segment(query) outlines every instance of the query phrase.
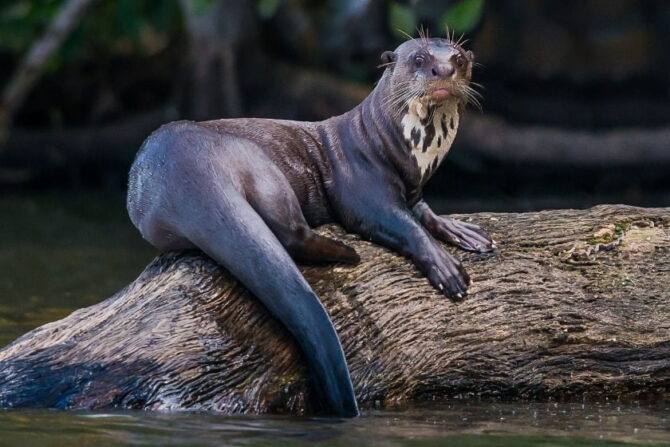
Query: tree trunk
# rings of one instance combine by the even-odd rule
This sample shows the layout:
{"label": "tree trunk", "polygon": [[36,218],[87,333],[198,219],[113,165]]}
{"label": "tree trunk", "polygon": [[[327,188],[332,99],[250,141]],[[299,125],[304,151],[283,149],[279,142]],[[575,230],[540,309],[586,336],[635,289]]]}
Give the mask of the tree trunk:
{"label": "tree trunk", "polygon": [[[484,226],[500,244],[496,253],[484,255],[458,253],[474,280],[470,296],[458,303],[443,298],[406,260],[385,249],[347,234],[335,225],[319,228],[319,232],[353,244],[363,259],[359,265],[306,266],[301,269],[328,310],[341,337],[359,402],[363,405],[393,405],[411,400],[471,395],[535,398],[670,396],[670,208],[646,209],[622,206],[601,206],[588,210],[564,210],[517,214],[476,214],[460,217]],[[212,261],[195,251],[164,254],[151,263],[137,280],[108,300],[36,329],[0,351],[0,406],[4,407],[123,408],[219,410],[225,412],[309,412],[311,390],[303,357],[292,338],[247,291]]]}
{"label": "tree trunk", "polygon": [[222,116],[227,117],[241,116],[242,104],[239,88],[238,51],[246,41],[252,40],[255,35],[257,26],[253,3],[246,0],[215,0],[204,6],[190,0],[181,0],[181,4],[190,44],[190,61],[187,88],[182,91],[185,113],[190,119],[203,120]]}

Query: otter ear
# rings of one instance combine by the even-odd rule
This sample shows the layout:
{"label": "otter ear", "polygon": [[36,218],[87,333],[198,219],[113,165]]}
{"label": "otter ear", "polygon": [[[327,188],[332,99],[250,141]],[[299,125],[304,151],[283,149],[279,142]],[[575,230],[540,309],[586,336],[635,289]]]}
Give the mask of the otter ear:
{"label": "otter ear", "polygon": [[470,61],[472,64],[475,60],[475,57],[473,52],[471,51],[467,51],[466,54],[466,56]]}
{"label": "otter ear", "polygon": [[383,64],[390,64],[396,61],[397,59],[397,55],[395,52],[391,51],[384,51],[381,55],[381,60]]}

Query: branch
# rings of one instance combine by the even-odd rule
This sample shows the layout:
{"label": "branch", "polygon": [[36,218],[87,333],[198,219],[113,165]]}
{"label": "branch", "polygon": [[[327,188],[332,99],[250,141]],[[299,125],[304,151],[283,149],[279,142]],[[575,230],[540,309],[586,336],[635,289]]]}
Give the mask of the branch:
{"label": "branch", "polygon": [[670,164],[670,159],[670,127],[648,128],[630,128],[596,131],[509,124],[498,118],[490,116],[477,116],[473,114],[463,120],[457,141],[459,145],[466,146],[473,155],[503,163],[546,164],[569,166],[590,166],[595,167]]}
{"label": "branch", "polygon": [[60,46],[68,35],[80,21],[86,10],[95,0],[69,0],[64,3],[43,35],[32,47],[20,64],[3,93],[0,109],[0,148],[4,145],[15,113],[20,107],[28,94],[36,82],[42,75],[46,65],[50,58]]}
{"label": "branch", "polygon": [[[481,213],[462,217],[485,226],[500,243],[496,254],[482,255],[458,253],[474,280],[470,297],[457,304],[436,293],[406,260],[378,246],[342,232],[336,225],[317,230],[354,245],[363,260],[356,266],[309,266],[301,270],[327,308],[341,337],[359,402],[364,406],[380,402],[389,406],[411,400],[468,395],[533,398],[670,396],[670,208],[648,209],[619,206],[600,206],[586,211],[566,210],[516,214]],[[304,360],[291,337],[251,295],[214,262],[195,252],[164,254],[151,263],[137,280],[108,300],[30,332],[0,352],[0,407],[193,409],[256,413],[278,411],[309,412],[311,392]]]}

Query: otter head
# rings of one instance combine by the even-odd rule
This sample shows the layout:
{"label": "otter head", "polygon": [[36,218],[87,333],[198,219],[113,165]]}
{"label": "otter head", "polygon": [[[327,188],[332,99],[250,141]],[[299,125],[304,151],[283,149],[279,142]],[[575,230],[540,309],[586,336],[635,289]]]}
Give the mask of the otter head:
{"label": "otter head", "polygon": [[392,117],[397,117],[405,140],[420,171],[422,182],[426,181],[435,171],[450,148],[456,133],[462,107],[469,102],[478,104],[475,91],[470,86],[474,61],[473,53],[463,49],[459,43],[451,39],[435,38],[421,38],[407,41],[399,46],[395,51],[387,51],[382,54],[381,59],[386,68],[384,75],[385,85],[383,104]]}
{"label": "otter head", "polygon": [[385,51],[381,56],[382,63],[387,67],[391,90],[391,97],[404,99],[399,105],[404,105],[414,100],[418,100],[426,106],[430,105],[438,106],[446,102],[465,103],[476,99],[473,95],[474,91],[470,86],[474,56],[472,52],[464,50],[459,43],[447,38],[420,38],[407,41],[402,44],[394,51]]}

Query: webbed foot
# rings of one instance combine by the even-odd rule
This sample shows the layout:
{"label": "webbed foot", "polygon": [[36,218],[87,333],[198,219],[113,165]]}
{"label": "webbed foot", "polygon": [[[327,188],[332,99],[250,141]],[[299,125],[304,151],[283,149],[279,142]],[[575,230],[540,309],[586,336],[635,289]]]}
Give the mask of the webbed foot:
{"label": "webbed foot", "polygon": [[464,250],[480,253],[486,253],[494,250],[495,244],[491,237],[478,226],[470,223],[442,217],[440,217],[432,224],[434,225],[433,232],[441,239],[455,246]]}
{"label": "webbed foot", "polygon": [[427,277],[430,283],[442,293],[449,298],[457,300],[463,299],[468,293],[468,288],[470,284],[470,277],[460,262],[442,247],[436,244],[430,252],[425,254],[415,261],[417,266]]}

